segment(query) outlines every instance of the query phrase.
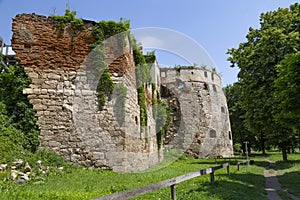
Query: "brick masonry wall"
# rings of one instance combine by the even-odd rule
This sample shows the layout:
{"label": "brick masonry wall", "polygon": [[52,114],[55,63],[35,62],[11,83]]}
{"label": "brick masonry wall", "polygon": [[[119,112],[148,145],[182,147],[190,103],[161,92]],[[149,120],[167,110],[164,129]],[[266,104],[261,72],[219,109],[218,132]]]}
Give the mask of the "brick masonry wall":
{"label": "brick masonry wall", "polygon": [[[30,87],[24,90],[37,113],[39,126],[41,134],[41,147],[53,150],[75,164],[91,167],[108,168],[117,171],[128,172],[142,170],[158,162],[158,152],[156,142],[155,130],[150,130],[146,137],[139,132],[139,106],[137,100],[137,94],[135,82],[135,70],[131,47],[128,41],[124,47],[120,48],[112,37],[104,46],[106,60],[109,65],[109,70],[115,83],[123,84],[128,90],[125,102],[125,118],[121,124],[114,111],[116,101],[114,97],[108,101],[101,111],[98,110],[96,92],[97,84],[101,73],[84,62],[91,52],[90,45],[94,40],[91,34],[92,23],[86,23],[86,29],[80,32],[74,37],[68,31],[60,32],[53,24],[52,18],[33,14],[20,14],[13,19],[13,36],[12,45],[18,59],[24,68],[27,74],[32,81]],[[149,126],[155,127],[154,120],[150,117],[148,122]],[[151,117],[151,106],[148,111]]]}

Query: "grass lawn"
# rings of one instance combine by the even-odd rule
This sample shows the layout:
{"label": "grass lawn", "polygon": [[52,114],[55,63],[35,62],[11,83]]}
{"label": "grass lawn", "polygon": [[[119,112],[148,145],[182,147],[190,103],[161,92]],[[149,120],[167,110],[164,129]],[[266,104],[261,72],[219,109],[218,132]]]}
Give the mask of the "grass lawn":
{"label": "grass lawn", "polygon": [[[0,199],[28,199],[32,200],[37,199],[54,199],[59,200],[78,199],[90,199],[106,195],[120,191],[137,187],[168,179],[176,176],[217,165],[214,159],[201,159],[181,158],[167,167],[142,173],[116,173],[111,171],[70,167],[66,168],[64,172],[60,172],[55,170],[45,175],[38,175],[29,182],[22,185],[17,185],[12,181],[6,179],[7,173],[0,173]],[[236,166],[231,166],[231,175],[227,177],[226,168],[216,171],[215,184],[211,185],[209,181],[210,175],[201,176],[179,184],[176,186],[177,194],[177,199],[256,199],[266,199],[264,188],[263,166],[252,165],[250,166],[242,166],[239,172]],[[166,188],[144,195],[132,199],[170,199],[170,188]]]}
{"label": "grass lawn", "polygon": [[[78,200],[95,198],[117,192],[165,180],[180,175],[218,165],[226,161],[218,158],[218,163],[213,159],[195,159],[183,157],[164,168],[164,163],[140,173],[118,173],[107,170],[89,169],[67,165],[64,165],[65,169],[62,173],[54,167],[49,173],[43,174],[36,173],[27,184],[17,185],[8,178],[10,174],[7,172],[0,172],[0,199],[14,200],[18,199],[39,200],[45,200],[54,199],[59,200],[78,199]],[[177,198],[184,200],[188,199],[195,200],[207,199],[222,200],[245,199],[262,200],[267,199],[264,187],[264,169],[268,164],[264,157],[277,162],[278,177],[284,189],[297,196],[300,197],[300,154],[289,154],[289,162],[281,162],[281,154],[277,153],[270,153],[265,156],[258,154],[251,157],[254,161],[254,165],[242,166],[238,172],[236,166],[231,165],[230,169],[231,173],[228,177],[226,168],[215,171],[215,184],[211,185],[209,175],[198,177],[181,183],[176,186]],[[141,200],[148,199],[171,199],[170,194],[170,187],[133,198]],[[62,164],[61,160],[56,161],[54,156],[48,158],[49,163],[55,161]],[[238,160],[232,160],[233,163]],[[285,192],[282,192],[283,197]]]}

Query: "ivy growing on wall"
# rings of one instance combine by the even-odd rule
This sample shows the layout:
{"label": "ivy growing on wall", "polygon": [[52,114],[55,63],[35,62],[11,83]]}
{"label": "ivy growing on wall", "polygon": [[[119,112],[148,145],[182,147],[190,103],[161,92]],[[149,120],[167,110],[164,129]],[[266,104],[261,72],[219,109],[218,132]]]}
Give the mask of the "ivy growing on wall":
{"label": "ivy growing on wall", "polygon": [[147,112],[147,108],[145,92],[144,86],[151,83],[152,82],[152,78],[149,66],[147,65],[146,60],[144,56],[141,52],[137,46],[136,46],[133,51],[134,58],[136,66],[136,80],[138,88],[137,87],[138,93],[138,102],[140,106],[140,124],[141,128],[147,126],[148,116]]}
{"label": "ivy growing on wall", "polygon": [[[101,45],[107,38],[117,35],[120,45],[123,45],[124,37],[127,34],[122,34],[116,35],[119,33],[125,33],[129,30],[130,26],[130,21],[121,19],[120,22],[111,21],[100,21],[94,25],[92,30],[92,34],[96,41],[90,46],[92,50],[86,62],[87,64],[96,68],[101,76],[99,80],[97,88],[98,106],[100,110],[105,106],[106,99],[110,99],[115,87],[115,85],[111,77],[108,69],[108,65],[105,61],[104,51]],[[82,19],[76,18],[76,12],[72,11],[68,8],[63,16],[58,16],[52,15],[53,20],[55,25],[62,33],[65,29],[69,30],[72,36],[72,45],[74,45],[74,38],[78,33],[86,28]]]}
{"label": "ivy growing on wall", "polygon": [[78,32],[79,31],[84,29],[85,28],[84,23],[82,19],[76,18],[76,11],[71,11],[68,9],[65,10],[65,15],[61,16],[52,15],[51,17],[52,17],[54,21],[54,25],[61,31],[63,31],[66,29],[64,28],[69,28],[69,29],[74,37]]}
{"label": "ivy growing on wall", "polygon": [[180,71],[183,69],[197,69],[198,67],[194,65],[192,66],[187,66],[175,65],[174,68],[176,71],[176,75],[180,75]]}
{"label": "ivy growing on wall", "polygon": [[148,117],[147,112],[146,98],[145,93],[144,87],[140,87],[136,90],[138,90],[138,103],[140,106],[140,124],[141,128],[147,126]]}
{"label": "ivy growing on wall", "polygon": [[149,52],[147,52],[146,55],[144,55],[145,60],[148,65],[152,65],[156,60],[155,52],[153,51]]}
{"label": "ivy growing on wall", "polygon": [[156,125],[156,129],[157,133],[156,133],[158,149],[162,149],[161,148],[163,144],[163,139],[166,133],[170,128],[169,126],[172,119],[172,112],[170,108],[166,103],[162,102],[160,98],[159,91],[157,91],[155,83],[152,83],[152,98],[153,118],[155,119]]}
{"label": "ivy growing on wall", "polygon": [[107,98],[110,99],[115,86],[115,84],[111,78],[110,74],[108,70],[109,69],[105,69],[101,76],[101,77],[99,80],[97,88],[98,106],[99,110],[103,110],[102,109],[105,104]]}
{"label": "ivy growing on wall", "polygon": [[[147,106],[145,90],[145,86],[152,83],[152,78],[150,68],[156,59],[154,52],[150,52],[145,55],[140,51],[136,41],[133,36],[129,34],[130,22],[126,20],[121,19],[120,22],[111,21],[100,21],[93,26],[92,30],[92,34],[96,41],[91,46],[92,50],[88,59],[87,58],[87,63],[99,70],[98,73],[101,74],[97,87],[98,106],[101,111],[107,100],[111,99],[112,95],[116,95],[116,102],[114,110],[116,116],[119,123],[122,124],[125,116],[125,106],[124,108],[127,92],[127,88],[122,84],[115,84],[112,79],[108,69],[108,65],[105,61],[104,51],[101,44],[107,39],[112,36],[117,37],[118,43],[120,46],[124,46],[125,37],[129,36],[131,44],[133,48],[133,54],[136,67],[136,78],[138,97],[138,103],[140,107],[140,122],[141,132],[147,125],[148,118],[147,111]],[[52,16],[55,24],[60,31],[64,31],[67,27],[71,31],[72,37],[75,37],[78,32],[85,29],[84,22],[80,19],[75,18],[77,12],[67,9],[64,16]],[[160,101],[155,103],[157,106],[154,111],[156,119],[161,120],[156,116],[166,117],[159,108],[166,107]],[[166,129],[163,129],[159,132],[157,140],[160,148],[162,142],[162,135]]]}
{"label": "ivy growing on wall", "polygon": [[[98,106],[100,110],[102,109],[105,104],[107,97],[109,100],[115,88],[116,84],[112,80],[109,72],[107,63],[105,61],[104,52],[101,44],[109,37],[117,35],[119,43],[119,45],[123,45],[124,38],[124,34],[129,30],[130,26],[130,22],[126,20],[122,20],[119,22],[109,21],[105,21],[101,20],[93,26],[92,33],[95,38],[95,42],[91,46],[95,55],[90,56],[93,58],[92,65],[99,69],[101,75],[97,89],[98,97]],[[116,91],[118,93],[123,97],[117,97],[117,102],[124,102],[121,104],[125,104],[125,96],[124,95],[127,91],[126,87],[117,86]],[[124,108],[120,110],[123,114]],[[120,107],[120,104],[116,105]],[[118,121],[120,122],[120,117]],[[123,89],[123,92],[120,90]],[[123,98],[124,100],[120,100]]]}
{"label": "ivy growing on wall", "polygon": [[158,149],[162,149],[161,148],[163,144],[163,139],[166,133],[170,128],[169,126],[172,119],[171,115],[171,111],[168,105],[159,100],[156,104],[153,105],[153,116],[156,122],[156,128],[157,132],[156,137],[157,135],[157,141]]}
{"label": "ivy growing on wall", "polygon": [[[128,34],[126,34],[130,28],[130,21],[126,20],[125,20],[121,18],[119,23],[111,20],[110,21],[106,21],[102,20],[97,23],[93,26],[92,33],[96,40],[95,41],[95,42],[90,46],[94,48],[95,47],[98,45],[103,43],[103,41],[112,36],[118,37],[119,43],[121,45],[123,45],[124,37]],[[123,34],[118,34],[121,33]]]}
{"label": "ivy growing on wall", "polygon": [[85,26],[83,20],[79,18],[76,18],[76,11],[70,11],[68,8],[67,10],[66,8],[65,13],[63,16],[59,16],[53,15],[51,16],[53,20],[54,24],[58,29],[60,34],[61,34],[66,30],[68,30],[72,37],[71,38],[71,47],[73,48],[75,45],[75,38],[79,31],[81,31],[85,29]]}

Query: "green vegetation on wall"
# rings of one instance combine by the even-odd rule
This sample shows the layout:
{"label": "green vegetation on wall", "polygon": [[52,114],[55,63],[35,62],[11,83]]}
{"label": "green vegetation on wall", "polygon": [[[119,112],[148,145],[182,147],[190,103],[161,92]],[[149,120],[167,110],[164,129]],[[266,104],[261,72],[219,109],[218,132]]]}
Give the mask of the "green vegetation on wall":
{"label": "green vegetation on wall", "polygon": [[153,64],[156,60],[155,52],[153,51],[149,52],[147,52],[146,55],[144,55],[145,60],[148,65],[149,65]]}
{"label": "green vegetation on wall", "polygon": [[135,47],[133,51],[133,54],[136,67],[136,78],[138,87],[140,87],[145,84],[151,84],[152,82],[152,77],[150,69],[150,66],[147,65],[147,62],[145,57],[139,49],[138,47]]}
{"label": "green vegetation on wall", "polygon": [[161,148],[163,144],[163,140],[166,134],[166,133],[170,128],[170,126],[172,118],[172,111],[170,107],[165,103],[161,101],[159,92],[156,87],[155,83],[152,83],[152,101],[153,115],[153,119],[154,117],[156,123],[157,141],[158,149],[162,149]]}
{"label": "green vegetation on wall", "polygon": [[123,20],[121,17],[120,22],[116,22],[111,20],[109,21],[104,21],[102,20],[97,23],[93,26],[92,33],[96,40],[95,41],[92,45],[93,48],[100,44],[101,44],[108,38],[113,36],[118,37],[120,46],[121,45],[123,45],[124,36],[128,35],[126,34],[130,28],[130,22],[127,20]]}
{"label": "green vegetation on wall", "polygon": [[140,123],[141,129],[147,126],[148,117],[147,110],[146,98],[145,93],[145,88],[144,90],[145,85],[149,84],[152,82],[152,78],[149,66],[147,65],[146,60],[144,56],[139,49],[136,44],[137,43],[134,43],[135,47],[133,51],[134,58],[136,67],[136,78],[138,89],[137,87],[138,93],[138,102],[140,106]]}
{"label": "green vegetation on wall", "polygon": [[54,24],[58,29],[60,34],[61,34],[66,30],[70,33],[72,37],[71,40],[71,47],[74,48],[75,42],[75,38],[79,31],[81,31],[85,29],[85,26],[83,20],[75,17],[76,16],[76,12],[75,11],[71,11],[68,9],[65,10],[65,15],[61,16],[51,15],[53,16],[51,16],[54,22]]}
{"label": "green vegetation on wall", "polygon": [[[133,36],[129,34],[130,22],[126,20],[121,19],[120,22],[108,21],[100,21],[93,26],[92,34],[96,41],[91,46],[92,50],[87,61],[88,64],[97,69],[101,75],[97,88],[98,106],[100,111],[105,104],[107,99],[110,99],[112,95],[117,94],[116,105],[114,110],[118,119],[119,124],[123,122],[125,114],[125,110],[124,106],[127,93],[127,88],[123,85],[115,84],[111,78],[107,63],[105,61],[104,51],[102,45],[105,40],[112,36],[117,37],[118,43],[120,47],[124,46],[124,37],[129,36],[133,48],[133,54],[136,67],[136,77],[138,96],[138,102],[140,106],[140,119],[141,133],[147,125],[148,118],[147,109],[147,104],[145,90],[145,86],[152,83],[152,78],[150,70],[151,65],[156,61],[155,52],[149,52],[145,55],[140,51],[136,41]],[[52,16],[57,27],[61,30],[64,30],[67,26],[72,31],[72,35],[75,37],[78,30],[81,30],[85,28],[83,21],[75,17],[76,13],[67,9],[64,16]],[[158,103],[156,102],[154,107],[156,115],[164,116],[157,107],[167,107],[159,101]],[[162,128],[158,135],[158,139],[159,147],[161,144],[161,138],[165,128]]]}
{"label": "green vegetation on wall", "polygon": [[51,17],[53,18],[55,26],[61,31],[64,31],[67,27],[71,32],[74,37],[76,35],[78,31],[83,30],[85,27],[82,19],[76,18],[76,11],[71,11],[68,9],[65,10],[65,15],[61,16],[52,15]]}
{"label": "green vegetation on wall", "polygon": [[175,65],[174,68],[176,71],[176,75],[180,75],[180,71],[183,69],[196,69],[199,67],[195,66],[187,66]]}
{"label": "green vegetation on wall", "polygon": [[111,96],[114,89],[115,84],[111,78],[110,74],[107,68],[102,74],[100,79],[99,80],[97,88],[98,106],[99,110],[101,110],[105,104],[107,97],[109,100]]}
{"label": "green vegetation on wall", "polygon": [[140,123],[141,129],[144,127],[148,126],[147,125],[148,118],[147,111],[146,99],[144,87],[140,87],[137,89],[138,93],[138,103],[140,106]]}
{"label": "green vegetation on wall", "polygon": [[[117,35],[119,44],[123,46],[124,33],[128,31],[130,27],[129,21],[125,20],[120,22],[108,21],[101,21],[97,23],[93,26],[92,33],[95,38],[95,42],[91,46],[95,55],[92,56],[93,60],[93,66],[99,69],[102,74],[99,80],[97,89],[98,95],[98,106],[100,110],[101,110],[105,103],[107,98],[109,99],[113,91],[114,91],[115,85],[110,76],[107,63],[106,64],[103,50],[101,47],[104,41],[109,37]],[[116,91],[120,92],[120,87],[118,86]],[[124,95],[124,92],[120,93],[120,94]]]}
{"label": "green vegetation on wall", "polygon": [[[105,104],[106,100],[110,98],[114,89],[115,85],[110,76],[107,63],[105,62],[105,58],[103,49],[101,44],[108,38],[112,36],[118,37],[120,45],[124,45],[123,44],[125,33],[129,30],[130,26],[130,22],[126,20],[121,19],[121,22],[107,21],[100,21],[94,25],[92,30],[92,34],[96,41],[90,46],[92,50],[87,60],[87,64],[97,69],[99,74],[101,75],[97,88],[98,104],[99,109],[101,110]],[[61,31],[63,31],[67,28],[71,31],[73,42],[75,37],[78,32],[85,29],[84,23],[82,19],[76,18],[76,12],[66,9],[64,16],[58,16],[52,15],[56,27]]]}

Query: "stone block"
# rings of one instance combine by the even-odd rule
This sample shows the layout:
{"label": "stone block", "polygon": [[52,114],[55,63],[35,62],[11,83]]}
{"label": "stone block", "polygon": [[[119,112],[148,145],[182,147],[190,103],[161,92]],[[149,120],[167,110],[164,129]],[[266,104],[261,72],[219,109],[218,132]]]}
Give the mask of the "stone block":
{"label": "stone block", "polygon": [[56,86],[55,85],[43,84],[41,87],[45,89],[56,89]]}
{"label": "stone block", "polygon": [[48,109],[46,110],[51,111],[58,111],[62,110],[62,107],[60,106],[48,106]]}
{"label": "stone block", "polygon": [[102,152],[94,152],[93,155],[94,153],[94,158],[97,160],[104,160],[105,158],[105,154]]}
{"label": "stone block", "polygon": [[34,106],[33,104],[33,109],[35,109],[37,111],[43,110],[47,110],[47,106],[42,104],[35,104]]}
{"label": "stone block", "polygon": [[93,96],[94,95],[94,91],[90,90],[81,90],[83,96]]}
{"label": "stone block", "polygon": [[104,166],[106,170],[107,168],[106,169],[107,165],[107,164],[106,160],[96,160],[95,165],[95,167],[100,168],[104,168]]}
{"label": "stone block", "polygon": [[27,73],[28,77],[32,79],[33,78],[34,78],[38,79],[39,77],[38,73],[34,72],[31,72]]}
{"label": "stone block", "polygon": [[55,147],[59,147],[60,145],[61,144],[55,141],[49,141],[48,145],[50,145],[48,146],[54,148]]}
{"label": "stone block", "polygon": [[61,76],[58,74],[52,73],[50,73],[47,75],[48,79],[59,80],[60,80]]}
{"label": "stone block", "polygon": [[47,89],[47,93],[50,94],[56,94],[56,90],[54,89]]}
{"label": "stone block", "polygon": [[23,89],[23,94],[33,94],[34,93],[32,88],[27,88]]}

